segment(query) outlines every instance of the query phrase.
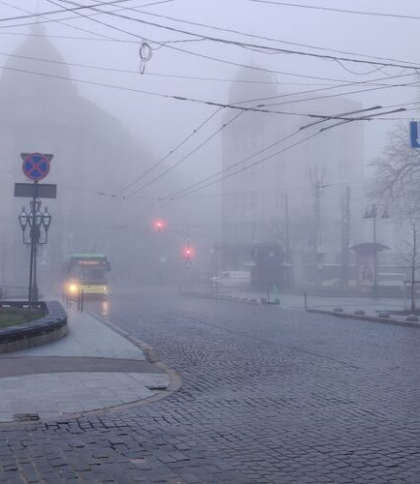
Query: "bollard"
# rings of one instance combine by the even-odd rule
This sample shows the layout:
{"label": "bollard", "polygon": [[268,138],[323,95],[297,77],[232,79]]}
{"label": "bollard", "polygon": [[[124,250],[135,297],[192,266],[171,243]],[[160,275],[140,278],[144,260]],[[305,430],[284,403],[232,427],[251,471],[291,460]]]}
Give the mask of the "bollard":
{"label": "bollard", "polygon": [[307,304],[307,294],[305,290],[304,295],[304,307],[305,311],[308,309]]}
{"label": "bollard", "polygon": [[84,290],[81,290],[81,303],[80,308],[81,312],[83,312],[84,298]]}

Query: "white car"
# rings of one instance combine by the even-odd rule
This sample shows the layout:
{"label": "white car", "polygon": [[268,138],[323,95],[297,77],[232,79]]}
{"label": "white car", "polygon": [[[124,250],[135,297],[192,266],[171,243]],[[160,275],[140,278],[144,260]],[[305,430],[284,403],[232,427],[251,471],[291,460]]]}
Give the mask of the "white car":
{"label": "white car", "polygon": [[223,287],[245,287],[250,285],[251,278],[249,271],[223,271],[219,275],[212,278],[213,283],[218,286]]}

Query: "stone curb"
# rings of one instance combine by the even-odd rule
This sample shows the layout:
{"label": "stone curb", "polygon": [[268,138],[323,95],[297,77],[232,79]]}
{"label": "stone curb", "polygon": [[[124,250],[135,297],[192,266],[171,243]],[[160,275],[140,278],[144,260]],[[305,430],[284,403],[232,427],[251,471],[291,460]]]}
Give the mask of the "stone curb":
{"label": "stone curb", "polygon": [[316,309],[307,309],[306,312],[316,313],[321,314],[329,315],[341,318],[366,321],[385,324],[392,325],[401,326],[420,329],[420,323],[411,322],[405,321],[401,321],[393,319],[377,317],[373,316],[359,315],[347,313]]}
{"label": "stone curb", "polygon": [[147,402],[159,400],[177,391],[181,388],[183,382],[180,374],[160,360],[160,358],[155,349],[137,337],[131,335],[119,327],[101,318],[94,313],[87,312],[89,315],[114,331],[118,334],[126,339],[142,350],[144,353],[148,362],[155,364],[169,375],[170,383],[168,387],[165,391],[162,391],[157,395],[141,401],[123,405],[125,407],[134,405],[138,405],[143,402]]}
{"label": "stone curb", "polygon": [[181,295],[208,299],[225,301],[230,302],[235,302],[244,304],[255,305],[263,305],[256,300],[251,300],[251,299],[234,296],[228,296],[216,295],[209,293],[203,293],[188,291],[179,292]]}
{"label": "stone curb", "polygon": [[[56,341],[66,336],[68,332],[67,319],[67,313],[58,301],[46,301],[38,303],[45,309],[47,313],[44,317],[32,322],[22,324],[18,326],[11,326],[7,328],[0,329],[0,354],[26,349]],[[5,307],[22,307],[23,303],[14,301],[0,301],[1,305]]]}
{"label": "stone curb", "polygon": [[39,424],[52,425],[65,422],[86,416],[91,416],[104,415],[110,413],[115,413],[125,409],[137,407],[159,401],[171,395],[182,387],[183,381],[181,375],[160,360],[155,349],[138,338],[132,336],[122,329],[104,320],[94,313],[87,312],[87,314],[108,327],[115,332],[129,341],[142,350],[145,354],[147,361],[154,364],[164,371],[169,377],[170,382],[167,388],[150,397],[143,399],[123,404],[91,410],[71,413],[66,414],[58,418],[48,418],[32,422],[27,421],[17,422],[8,422],[0,423],[0,429],[8,429],[25,428],[27,429],[36,428]]}

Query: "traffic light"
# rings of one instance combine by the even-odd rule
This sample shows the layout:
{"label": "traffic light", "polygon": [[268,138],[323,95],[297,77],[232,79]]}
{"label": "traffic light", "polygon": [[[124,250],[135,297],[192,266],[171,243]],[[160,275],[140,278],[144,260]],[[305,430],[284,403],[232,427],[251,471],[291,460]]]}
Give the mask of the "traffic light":
{"label": "traffic light", "polygon": [[155,231],[159,232],[163,231],[166,227],[166,222],[162,219],[155,219],[153,223],[153,227]]}
{"label": "traffic light", "polygon": [[183,258],[188,261],[192,261],[191,260],[194,256],[194,249],[190,246],[185,246],[183,249]]}

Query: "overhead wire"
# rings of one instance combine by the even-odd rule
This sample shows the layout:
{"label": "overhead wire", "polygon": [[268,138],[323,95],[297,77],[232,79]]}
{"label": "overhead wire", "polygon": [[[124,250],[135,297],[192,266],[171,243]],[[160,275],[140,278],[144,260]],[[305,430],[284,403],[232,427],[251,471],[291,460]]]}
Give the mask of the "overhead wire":
{"label": "overhead wire", "polygon": [[[41,62],[56,64],[89,69],[123,73],[138,74],[138,71],[102,66],[96,66],[88,64],[72,63],[56,60],[40,58],[31,56],[27,56],[16,54],[11,54],[0,52],[0,55],[21,59],[38,61]],[[241,104],[289,97],[312,93],[325,91],[358,85],[372,84],[365,81],[354,81],[344,84],[325,87],[283,94],[255,99],[250,99],[236,104]],[[417,83],[415,81],[414,83],[394,84],[385,83],[380,85],[376,88],[340,93],[336,95],[338,96],[346,95],[355,93],[368,92],[371,90],[377,90],[398,87],[408,87],[413,86]],[[379,78],[372,80],[376,82],[374,84],[376,87],[378,81],[412,76],[414,74],[407,74],[405,75],[397,75],[390,78]],[[325,97],[316,97],[314,98],[305,98],[301,100],[293,100],[289,103],[301,102],[308,100],[321,99]],[[268,105],[273,105],[290,104],[288,103],[273,103]]]}
{"label": "overhead wire", "polygon": [[[54,22],[60,25],[63,25],[70,28],[87,33],[89,33],[109,40],[113,40],[108,36],[97,32],[93,32],[87,29],[70,24],[69,24],[62,20],[58,19],[54,19]],[[4,1],[0,1],[1,4],[9,6],[19,11],[25,12],[30,14],[33,13],[29,11],[13,5],[9,5],[8,3]],[[55,2],[51,0],[46,0],[53,4],[57,6]],[[47,18],[41,14],[40,13],[38,18]],[[34,22],[35,25],[39,23],[40,22]]]}
{"label": "overhead wire", "polygon": [[[215,105],[221,108],[228,107],[234,109],[240,109],[243,111],[249,111],[266,112],[259,109],[255,109],[251,107],[245,108],[237,105],[233,105],[217,103],[210,103],[210,105]],[[306,116],[318,118],[326,118],[329,116],[321,115],[310,114],[294,113],[290,113],[290,112],[286,114],[301,116]],[[149,94],[153,94],[165,97],[180,99],[182,99],[177,96],[173,96],[165,95],[154,93],[146,92]],[[47,77],[59,78],[61,79],[63,78],[67,80],[72,80],[69,78],[61,76],[47,75]],[[92,81],[84,81],[90,84],[99,84]],[[7,67],[5,68],[13,70],[21,71],[20,69],[16,69]],[[285,114],[278,111],[268,111],[271,112],[276,112],[280,114]],[[111,85],[106,85],[109,87],[118,87]],[[132,88],[127,90],[133,91]],[[136,92],[139,90],[133,90]],[[209,104],[207,101],[205,104]],[[28,71],[22,71],[25,72],[30,72]],[[143,93],[145,91],[140,91]],[[36,73],[40,75],[40,73]]]}
{"label": "overhead wire", "polygon": [[[16,25],[0,25],[0,35],[12,35],[40,37],[44,37],[43,34],[16,32],[9,32],[3,30],[6,28],[12,28],[29,26],[50,23],[65,23],[62,21],[78,19],[80,15],[74,15],[58,19],[52,18],[48,18],[47,14],[38,13],[39,17],[33,22],[23,23]],[[107,37],[100,38],[80,37],[57,35],[48,35],[48,37],[55,38],[70,39],[77,40],[101,42],[114,42],[123,43],[138,44],[137,41]],[[175,1],[177,0],[161,0],[156,2],[141,5],[142,8]],[[98,12],[94,13],[90,13],[87,17],[93,17],[103,15],[103,12]],[[119,7],[111,12],[118,12],[126,10],[127,7]],[[101,35],[96,32],[93,32],[83,28],[83,30],[94,35]],[[80,30],[80,29],[71,24],[64,24],[68,27]],[[2,0],[0,3],[13,7]],[[44,20],[39,20],[40,16]],[[25,10],[18,8],[22,11],[26,11]],[[133,0],[125,0],[128,1],[135,1]]]}
{"label": "overhead wire", "polygon": [[387,58],[357,53],[329,48],[294,42],[286,41],[281,39],[253,34],[229,28],[224,28],[212,25],[200,23],[172,17],[172,16],[165,15],[154,12],[144,11],[139,10],[140,7],[128,7],[123,10],[134,11],[141,14],[165,19],[176,22],[202,27],[209,29],[231,33],[237,34],[248,37],[263,40],[302,47],[312,48],[310,49],[334,52],[342,54],[359,56],[378,60],[382,60],[394,62],[402,62],[402,61],[390,58]]}
{"label": "overhead wire", "polygon": [[[266,69],[251,65],[233,62],[203,54],[191,51],[172,45],[165,43],[165,47],[169,49],[188,54],[202,58],[208,59],[222,63],[264,72],[282,74],[297,77],[307,78],[319,80],[325,80],[339,82],[346,82],[341,79],[324,78],[324,77],[290,73],[282,71]],[[91,21],[128,35],[132,36],[141,40],[145,40],[145,37],[115,26],[115,25],[104,22],[96,18],[92,18],[91,16],[87,16],[80,12],[76,12],[80,17],[87,18]],[[113,13],[109,11],[105,12],[94,7],[90,7],[95,11],[99,11],[101,13],[106,13],[109,15],[113,15]],[[70,2],[74,5],[81,5],[76,2]],[[147,40],[152,42],[159,43],[148,38]],[[69,0],[64,0],[69,3]]]}
{"label": "overhead wire", "polygon": [[[46,15],[50,15],[59,14],[63,13],[62,10],[54,10],[56,11],[51,11],[35,13],[32,13],[24,15],[12,17],[6,17],[4,18],[0,17],[0,23],[8,21],[24,20],[41,16]],[[133,0],[111,0],[108,2],[100,2],[97,6],[105,6],[118,4],[125,3]],[[82,5],[77,5],[79,6],[67,9],[67,11],[77,11],[85,9],[90,9],[90,6]]]}
{"label": "overhead wire", "polygon": [[[98,86],[130,92],[148,95],[156,97],[194,103],[243,111],[270,114],[274,114],[290,116],[300,116],[312,118],[323,118],[325,115],[313,113],[307,113],[273,110],[265,109],[263,104],[261,107],[247,107],[236,104],[219,102],[183,96],[160,93],[146,90],[137,89],[119,85],[100,82],[77,78],[72,78],[60,75],[50,74],[11,67],[9,66],[3,66],[2,68],[7,70],[29,74],[44,77],[63,80],[70,82],[78,82],[84,84]],[[414,83],[407,83],[408,86]],[[402,87],[404,85],[398,85],[398,87]]]}
{"label": "overhead wire", "polygon": [[[216,173],[194,183],[166,197],[161,197],[161,201],[168,202],[182,198],[184,198],[192,193],[206,188],[238,174],[271,158],[286,151],[292,147],[299,145],[299,141],[284,149],[278,151],[252,163],[240,168],[232,173],[228,173],[233,169],[242,165],[251,159],[296,136],[302,131],[299,129],[281,139],[276,141],[269,146],[265,147],[228,167],[221,170]],[[322,133],[325,129],[322,129],[301,141],[303,142],[312,138]],[[362,120],[367,120],[367,117],[360,117],[362,118],[349,119],[347,122]],[[216,177],[220,177],[217,180],[211,180]],[[390,108],[394,106],[388,106],[385,108]]]}
{"label": "overhead wire", "polygon": [[229,105],[228,107],[230,107]]}
{"label": "overhead wire", "polygon": [[234,115],[230,120],[222,124],[220,128],[215,131],[197,146],[174,164],[170,166],[165,170],[157,176],[144,185],[136,189],[136,190],[127,196],[130,197],[136,194],[140,191],[145,189],[155,183],[167,174],[177,167],[192,155],[198,151],[211,140],[215,138],[218,134],[228,126],[234,122],[235,122],[237,118],[243,114],[243,112],[239,112]]}
{"label": "overhead wire", "polygon": [[[102,11],[106,14],[126,20],[137,22],[142,24],[167,30],[192,36],[211,41],[245,48],[250,47],[278,53],[300,55],[326,60],[351,62],[349,63],[365,64],[373,66],[394,67],[409,69],[419,69],[420,65],[416,63],[411,63],[405,64],[388,61],[386,63],[373,60],[358,59],[347,57],[341,57],[332,55],[301,51],[248,43],[235,40],[225,39],[193,32],[152,22],[137,18],[135,18],[119,13]],[[59,0],[60,2],[73,5],[80,5],[72,0]],[[99,11],[96,6],[89,7],[95,11]]]}
{"label": "overhead wire", "polygon": [[124,192],[143,179],[150,173],[160,166],[163,163],[171,156],[174,154],[185,144],[203,128],[206,124],[223,109],[220,107],[203,121],[199,125],[198,127],[193,129],[185,138],[172,149],[162,158],[157,162],[143,172],[137,177],[126,185],[118,192],[114,196],[120,196]]}
{"label": "overhead wire", "polygon": [[379,17],[394,18],[412,20],[420,20],[419,16],[406,15],[402,14],[394,14],[382,12],[377,12],[357,10],[343,9],[321,6],[298,4],[293,3],[270,0],[248,0],[249,2],[282,6],[305,9],[306,9],[335,12],[336,13],[340,13],[357,15],[374,16]]}
{"label": "overhead wire", "polygon": [[[0,55],[48,63],[65,65],[69,66],[94,70],[98,70],[115,72],[133,74],[138,74],[138,70],[115,68],[117,67],[109,67],[78,63],[72,63],[64,61],[60,61],[55,59],[47,59],[10,53],[0,52]],[[286,97],[320,91],[345,87],[349,87],[353,85],[378,85],[378,81],[389,80],[397,78],[408,77],[416,74],[401,74],[393,76],[389,76],[373,79],[369,81],[349,81],[340,85],[330,85],[325,87],[307,91],[302,91],[294,93],[290,93],[272,97]],[[168,77],[190,78],[187,76],[174,76],[159,74],[150,74],[152,75]],[[385,87],[400,87],[400,85],[386,83],[379,85]],[[249,81],[246,80],[237,82],[254,83],[259,81]],[[202,80],[206,78],[199,77],[194,79]],[[262,84],[270,84],[267,82],[262,82]],[[235,80],[230,81],[226,80],[228,82],[234,82]],[[274,80],[272,84],[277,84]],[[210,80],[217,80],[215,79],[207,79]]]}
{"label": "overhead wire", "polygon": [[[172,201],[182,199],[191,194],[206,188],[238,174],[263,162],[285,152],[306,142],[315,137],[320,135],[320,132],[318,131],[274,153],[269,155],[262,159],[256,161],[251,164],[241,168],[234,172],[221,177],[204,185],[204,186],[192,188],[192,185],[183,191],[187,191],[187,194],[177,194],[178,192],[162,199],[163,203],[161,206],[155,206],[152,210],[160,210],[171,203]],[[283,141],[288,138],[291,138],[299,133],[296,131],[282,140]]]}
{"label": "overhead wire", "polygon": [[[173,48],[178,51],[201,57],[210,59],[215,61],[222,62],[249,68],[250,69],[255,69],[270,72],[282,73],[282,74],[295,76],[306,77],[322,80],[332,80],[315,76],[309,76],[291,73],[286,73],[279,71],[271,71],[267,69],[262,69],[255,66],[249,66],[230,62],[223,59],[217,58],[178,48],[174,46],[164,45],[169,48]],[[100,10],[95,7],[102,6],[102,3],[97,3],[96,6],[90,6],[88,7],[101,13],[118,16],[122,18],[133,19],[132,17],[123,16],[113,12]],[[96,21],[101,24],[120,31],[130,35],[134,35],[137,39],[141,37],[109,24],[99,21],[96,19],[92,19],[88,16],[82,15],[84,17]],[[408,68],[415,69],[415,66],[404,66],[390,63],[386,64],[377,63],[378,65],[382,65]],[[370,64],[373,62],[367,61],[362,61],[358,59],[345,59],[348,61],[362,62]],[[81,9],[81,5],[67,0],[61,0],[59,1],[76,5]],[[311,55],[326,58],[326,56],[321,56],[311,53],[299,53],[305,55]],[[66,11],[75,9],[71,9],[63,7]],[[129,7],[124,10],[134,10]],[[106,2],[107,5],[114,2]],[[328,58],[334,58],[334,56],[328,56]],[[334,80],[340,82],[343,80]],[[128,0],[119,0],[122,1],[130,1]],[[166,28],[165,26],[161,26],[159,27]],[[140,19],[136,19],[134,20],[140,21]],[[78,12],[76,13],[80,14],[82,13]]]}

